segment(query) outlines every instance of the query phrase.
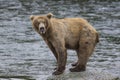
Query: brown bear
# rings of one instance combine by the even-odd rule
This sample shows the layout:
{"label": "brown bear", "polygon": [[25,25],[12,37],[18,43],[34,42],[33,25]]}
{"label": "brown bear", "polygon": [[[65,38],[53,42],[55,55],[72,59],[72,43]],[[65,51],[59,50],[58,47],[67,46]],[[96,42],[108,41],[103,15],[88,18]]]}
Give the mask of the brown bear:
{"label": "brown bear", "polygon": [[76,63],[72,64],[73,68],[70,68],[71,73],[72,72],[76,72],[85,71],[86,69],[86,64],[90,56],[93,52],[96,45],[99,41],[98,33],[97,32],[85,19],[81,18],[66,18],[60,19],[51,17],[54,15],[51,13],[46,14],[48,15],[34,15],[30,16],[31,22],[32,20],[33,27],[36,31],[39,35],[40,34],[53,53],[57,61],[58,66],[53,73],[54,75],[58,75],[63,73],[65,69],[67,57],[67,49],[71,49],[76,51],[77,52],[78,60]]}

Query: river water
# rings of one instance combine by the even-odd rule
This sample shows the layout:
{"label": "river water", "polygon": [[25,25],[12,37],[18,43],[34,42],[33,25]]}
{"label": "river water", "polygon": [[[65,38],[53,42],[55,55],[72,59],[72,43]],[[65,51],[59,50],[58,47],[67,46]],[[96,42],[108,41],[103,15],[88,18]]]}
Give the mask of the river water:
{"label": "river water", "polygon": [[[87,65],[87,70],[90,70],[95,69],[107,72],[117,76],[120,77],[120,1],[118,0],[65,0],[0,0],[0,80],[6,80],[4,79],[15,80],[31,80],[29,79],[36,80],[34,79],[40,80],[49,79],[49,76],[52,76],[53,69],[56,65],[56,62],[54,57],[52,53],[44,42],[42,38],[32,29],[31,20],[30,22],[29,16],[32,15],[46,14],[50,12],[54,14],[56,18],[73,17],[82,17],[86,19],[96,28],[100,35],[100,41],[96,48]],[[67,68],[71,67],[70,64],[76,60],[77,60],[76,54],[74,51],[68,50]],[[66,71],[64,71],[68,73],[70,72]],[[58,79],[61,80],[63,79]]]}

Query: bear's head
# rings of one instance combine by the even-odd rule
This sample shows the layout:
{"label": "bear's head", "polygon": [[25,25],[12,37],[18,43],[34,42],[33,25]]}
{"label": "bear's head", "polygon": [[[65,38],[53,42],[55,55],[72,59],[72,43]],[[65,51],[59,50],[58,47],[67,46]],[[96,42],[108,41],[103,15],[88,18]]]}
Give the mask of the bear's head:
{"label": "bear's head", "polygon": [[38,33],[42,35],[43,34],[45,34],[51,24],[50,25],[50,20],[53,15],[52,13],[48,13],[47,15],[41,15],[43,16],[39,15],[41,16],[38,15],[34,16],[36,15],[31,15],[30,18],[32,22],[33,26],[33,27]]}

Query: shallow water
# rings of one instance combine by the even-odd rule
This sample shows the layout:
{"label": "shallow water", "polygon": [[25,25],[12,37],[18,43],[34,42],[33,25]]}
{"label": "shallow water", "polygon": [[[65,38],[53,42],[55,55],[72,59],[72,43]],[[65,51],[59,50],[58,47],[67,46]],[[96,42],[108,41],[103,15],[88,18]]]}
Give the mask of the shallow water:
{"label": "shallow water", "polygon": [[[55,16],[56,17],[60,18],[69,17],[82,17],[88,20],[97,30],[100,34],[100,42],[97,46],[94,53],[90,59],[87,66],[88,71],[94,69],[95,69],[107,72],[113,75],[120,77],[120,1],[118,0],[103,0],[105,1],[99,0],[87,0],[83,1],[71,0],[22,0],[0,0],[0,80],[4,80],[8,79],[13,80],[36,80],[34,79],[40,80],[44,80],[48,79],[53,80],[50,78],[52,75],[53,69],[56,65],[56,62],[54,57],[49,49],[42,39],[32,28],[32,26],[29,17],[31,15],[45,14],[49,12],[52,12]],[[70,64],[75,61],[77,57],[75,52],[69,50],[68,52],[67,69],[71,67]],[[65,73],[69,73],[68,69]],[[62,80],[62,77],[61,79],[58,80]]]}

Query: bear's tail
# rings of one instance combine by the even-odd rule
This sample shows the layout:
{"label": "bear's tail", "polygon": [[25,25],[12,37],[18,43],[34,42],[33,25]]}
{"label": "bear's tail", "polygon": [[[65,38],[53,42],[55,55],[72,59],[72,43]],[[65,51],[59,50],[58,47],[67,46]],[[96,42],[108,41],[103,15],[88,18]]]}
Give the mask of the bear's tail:
{"label": "bear's tail", "polygon": [[99,41],[99,35],[100,34],[96,33],[96,43],[100,42]]}

